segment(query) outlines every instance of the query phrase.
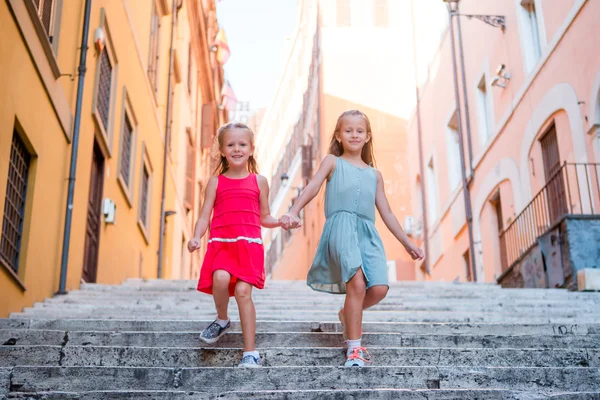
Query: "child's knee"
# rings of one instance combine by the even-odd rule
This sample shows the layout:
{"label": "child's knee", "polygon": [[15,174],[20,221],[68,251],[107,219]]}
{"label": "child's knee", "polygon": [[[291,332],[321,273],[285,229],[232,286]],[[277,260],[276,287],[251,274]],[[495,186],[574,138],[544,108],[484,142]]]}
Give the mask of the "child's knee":
{"label": "child's knee", "polygon": [[216,270],[213,274],[213,286],[220,287],[218,288],[226,287],[228,286],[231,280],[231,276],[227,271],[221,270]]}
{"label": "child's knee", "polygon": [[381,285],[382,286],[377,285],[379,286],[373,286],[368,290],[373,292],[374,297],[381,299],[385,298],[389,290],[389,288],[390,287]]}
{"label": "child's knee", "polygon": [[252,286],[249,284],[245,282],[238,281],[236,285],[234,293],[236,300],[240,301],[241,300],[246,300],[251,299]]}

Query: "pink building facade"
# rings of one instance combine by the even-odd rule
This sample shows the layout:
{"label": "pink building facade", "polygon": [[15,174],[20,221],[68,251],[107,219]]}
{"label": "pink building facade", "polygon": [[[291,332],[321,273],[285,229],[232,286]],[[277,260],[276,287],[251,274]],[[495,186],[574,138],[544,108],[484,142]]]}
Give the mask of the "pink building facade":
{"label": "pink building facade", "polygon": [[[465,89],[462,85],[460,62],[457,66],[466,177],[472,215],[472,246],[470,244],[463,189],[457,109],[449,30],[443,35],[437,52],[431,61],[427,78],[419,84],[419,113],[413,113],[408,126],[413,209],[419,229],[414,232],[415,239],[427,242],[428,262],[416,266],[416,279],[427,280],[502,282],[521,263],[537,263],[536,254],[546,254],[543,262],[549,263],[545,245],[536,253],[532,249],[550,232],[561,231],[560,220],[567,214],[592,220],[600,214],[599,182],[600,162],[600,51],[597,38],[597,17],[600,13],[600,0],[520,0],[492,1],[460,0],[460,14],[499,15],[505,18],[506,29],[495,28],[475,19],[455,17],[460,19],[464,52]],[[600,229],[585,247],[594,255],[600,247]],[[597,258],[586,261],[587,267],[600,268]],[[464,89],[466,90],[469,118],[466,119]],[[416,18],[415,25],[428,23]],[[545,286],[565,286],[564,279],[558,284]],[[541,280],[553,281],[547,276]]]}

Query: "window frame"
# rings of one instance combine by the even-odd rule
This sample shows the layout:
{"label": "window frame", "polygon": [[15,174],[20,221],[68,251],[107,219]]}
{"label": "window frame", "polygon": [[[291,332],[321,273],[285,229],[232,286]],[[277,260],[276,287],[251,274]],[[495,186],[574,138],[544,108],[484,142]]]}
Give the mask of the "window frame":
{"label": "window frame", "polygon": [[92,116],[98,128],[101,147],[108,159],[112,156],[112,152],[114,136],[114,127],[116,95],[118,84],[118,69],[119,65],[117,56],[112,43],[109,26],[106,19],[106,13],[104,8],[101,8],[101,16],[100,29],[104,30],[105,42],[103,52],[106,51],[112,67],[111,76],[111,82],[109,103],[107,128],[105,129],[101,116],[98,109],[98,95],[100,87],[100,77],[102,58],[102,52],[97,56],[96,67],[92,106]]}
{"label": "window frame", "polygon": [[[22,214],[22,219],[20,229],[19,252],[16,270],[12,268],[4,258],[0,256],[0,268],[3,268],[23,292],[27,290],[24,281],[27,267],[28,239],[30,235],[31,224],[31,220],[30,216],[32,211],[34,185],[36,172],[36,165],[37,155],[19,123],[16,120],[13,129],[13,135],[11,139],[11,155],[12,153],[12,142],[15,137],[19,140],[27,153],[29,157],[24,200]],[[2,242],[4,227],[4,220],[6,209],[6,202],[2,208],[2,221],[0,224],[0,245]],[[9,155],[6,182],[5,195],[8,189],[8,182],[10,174],[10,157]],[[5,196],[5,203],[7,197]]]}
{"label": "window frame", "polygon": [[[139,193],[137,217],[137,225],[147,245],[150,243],[151,214],[152,202],[153,176],[153,169],[145,142],[142,142],[142,153],[139,177]],[[143,195],[144,197],[143,188],[143,176],[146,171],[148,175],[148,181],[146,205],[145,223],[141,216]]]}
{"label": "window frame", "polygon": [[[138,130],[138,121],[133,110],[133,107],[125,86],[123,89],[123,102],[121,116],[120,133],[117,181],[125,198],[129,208],[133,208],[133,194],[135,171]],[[129,168],[127,180],[122,176],[123,150],[124,133],[125,125],[128,120],[132,127],[131,138],[131,143],[129,151],[130,155]]]}

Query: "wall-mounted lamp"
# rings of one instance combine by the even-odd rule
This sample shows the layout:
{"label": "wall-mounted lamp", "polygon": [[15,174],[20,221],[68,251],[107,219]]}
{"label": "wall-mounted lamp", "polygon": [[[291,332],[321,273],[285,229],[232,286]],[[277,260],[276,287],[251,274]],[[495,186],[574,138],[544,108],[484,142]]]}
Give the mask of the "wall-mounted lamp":
{"label": "wall-mounted lamp", "polygon": [[98,53],[101,53],[104,48],[105,42],[104,30],[101,28],[96,28],[96,29],[94,33],[94,41],[96,49]]}
{"label": "wall-mounted lamp", "polygon": [[511,78],[510,74],[506,73],[506,67],[504,64],[500,64],[496,71],[496,75],[492,80],[491,85],[493,86],[497,86],[503,88],[505,88]]}

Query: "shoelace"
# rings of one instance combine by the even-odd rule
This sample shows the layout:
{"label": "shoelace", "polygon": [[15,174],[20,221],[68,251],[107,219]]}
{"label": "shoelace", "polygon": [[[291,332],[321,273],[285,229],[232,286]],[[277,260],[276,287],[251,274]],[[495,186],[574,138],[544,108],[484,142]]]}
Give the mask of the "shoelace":
{"label": "shoelace", "polygon": [[[370,354],[366,348],[362,347],[357,347],[352,349],[352,354],[348,356],[348,360],[360,360],[366,363],[370,363],[371,358]],[[363,357],[363,355],[366,355],[366,358]]]}

